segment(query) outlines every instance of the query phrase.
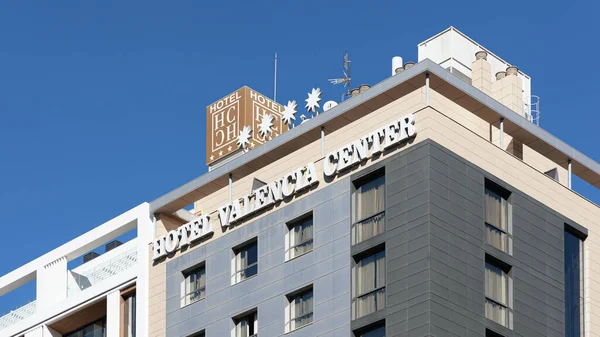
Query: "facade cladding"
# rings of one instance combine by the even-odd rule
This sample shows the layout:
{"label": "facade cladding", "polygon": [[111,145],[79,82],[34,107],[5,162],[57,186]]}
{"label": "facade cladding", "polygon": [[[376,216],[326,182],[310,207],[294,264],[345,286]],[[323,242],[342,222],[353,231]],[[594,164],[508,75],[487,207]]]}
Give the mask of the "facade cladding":
{"label": "facade cladding", "polygon": [[[167,262],[167,302],[166,337],[180,337],[203,333],[207,336],[235,336],[239,317],[256,312],[255,321],[248,323],[253,333],[262,336],[282,336],[290,331],[290,298],[299,291],[312,288],[312,306],[302,313],[310,315],[310,323],[291,331],[290,336],[573,336],[565,333],[565,227],[570,228],[585,238],[585,229],[430,140],[426,140],[314,193],[310,197],[282,205],[275,211],[190,252]],[[359,182],[382,173],[385,178],[385,206],[383,212],[377,212],[379,230],[371,233],[360,243],[352,233],[358,224],[353,208],[362,207],[352,201]],[[503,240],[485,240],[495,235],[486,234],[486,189],[505,192],[509,204]],[[312,250],[287,261],[285,238],[291,222],[306,216],[313,217]],[[257,239],[258,249],[258,273],[254,276],[232,285],[231,272],[236,247]],[[199,265],[206,267],[205,298],[182,307],[182,288],[186,272]],[[374,280],[367,291],[359,290],[359,265],[370,256],[372,261]],[[506,276],[500,292],[486,291],[486,284],[494,284],[496,272]],[[570,248],[569,256],[578,260],[577,248]],[[579,291],[579,284],[568,283],[571,290]],[[570,315],[579,314],[575,307]]]}

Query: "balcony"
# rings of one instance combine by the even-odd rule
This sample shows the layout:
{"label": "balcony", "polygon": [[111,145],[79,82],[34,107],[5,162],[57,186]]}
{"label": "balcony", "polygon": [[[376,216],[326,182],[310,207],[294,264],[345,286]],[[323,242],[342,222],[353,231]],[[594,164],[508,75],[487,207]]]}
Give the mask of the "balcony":
{"label": "balcony", "polygon": [[[116,254],[119,254],[111,258],[103,261],[95,261],[101,258],[96,259],[68,272],[67,298],[95,285],[120,273],[136,265],[138,260],[136,243],[134,239],[132,244],[126,244],[114,250]],[[122,252],[116,252],[118,249]]]}
{"label": "balcony", "polygon": [[12,325],[36,313],[36,302],[35,300],[1,317],[0,318],[0,331],[11,325]]}

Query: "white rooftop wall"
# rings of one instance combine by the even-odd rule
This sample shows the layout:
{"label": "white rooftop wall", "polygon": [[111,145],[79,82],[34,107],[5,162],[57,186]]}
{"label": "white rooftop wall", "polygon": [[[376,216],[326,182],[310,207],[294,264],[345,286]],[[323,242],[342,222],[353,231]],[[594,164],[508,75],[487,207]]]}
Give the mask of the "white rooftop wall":
{"label": "white rooftop wall", "polygon": [[[491,66],[492,75],[491,82],[495,82],[495,74],[501,71],[505,71],[509,65],[516,65],[518,68],[518,64],[511,64],[505,61],[452,26],[444,31],[426,40],[418,45],[418,61],[420,62],[427,58],[447,69],[450,68],[459,71],[471,79],[471,65],[475,58],[475,53],[479,51],[486,51],[488,55],[487,59]],[[531,102],[531,78],[523,72],[519,70],[519,77],[522,81],[523,85],[523,93],[524,107],[528,112]]]}

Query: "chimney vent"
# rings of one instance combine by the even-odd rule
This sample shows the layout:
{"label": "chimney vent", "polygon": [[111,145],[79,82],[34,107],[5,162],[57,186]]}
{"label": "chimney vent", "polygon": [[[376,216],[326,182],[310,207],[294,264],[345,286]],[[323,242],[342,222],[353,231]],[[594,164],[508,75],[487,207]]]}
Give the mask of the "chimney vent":
{"label": "chimney vent", "polygon": [[98,253],[94,252],[89,252],[83,256],[83,263],[86,263],[100,256]]}
{"label": "chimney vent", "polygon": [[518,67],[514,66],[508,66],[506,70],[506,75],[508,76],[513,75],[517,75],[518,73]]}
{"label": "chimney vent", "polygon": [[413,62],[406,62],[404,66],[405,71],[406,70],[414,66],[415,63]]}
{"label": "chimney vent", "polygon": [[121,242],[117,240],[113,240],[105,245],[105,251],[108,252],[117,247],[123,244]]}
{"label": "chimney vent", "polygon": [[362,93],[366,91],[370,88],[370,85],[366,84],[361,84],[363,85],[360,85],[359,89],[359,93]]}
{"label": "chimney vent", "polygon": [[500,80],[506,77],[506,73],[505,71],[501,71],[496,73],[496,80]]}
{"label": "chimney vent", "polygon": [[476,60],[482,59],[487,60],[487,52],[485,51],[479,51],[475,53]]}
{"label": "chimney vent", "polygon": [[403,70],[402,65],[403,61],[402,57],[398,56],[396,56],[392,58],[392,75],[394,75],[401,72]]}
{"label": "chimney vent", "polygon": [[352,97],[353,97],[357,96],[360,92],[359,88],[354,88],[353,90],[352,88],[350,92],[351,96]]}

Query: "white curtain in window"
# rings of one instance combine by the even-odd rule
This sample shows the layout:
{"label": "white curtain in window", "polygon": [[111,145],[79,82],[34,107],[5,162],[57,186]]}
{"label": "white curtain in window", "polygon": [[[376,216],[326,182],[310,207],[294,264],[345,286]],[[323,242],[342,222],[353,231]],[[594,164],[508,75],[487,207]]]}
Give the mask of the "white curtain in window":
{"label": "white curtain in window", "polygon": [[252,276],[257,273],[257,264],[256,266],[257,258],[257,244],[249,245],[246,249],[240,251],[237,255],[236,262],[237,274],[236,281],[240,281]]}
{"label": "white curtain in window", "polygon": [[357,267],[357,318],[381,309],[385,306],[385,289],[373,292],[377,289],[385,286],[385,253],[383,251],[367,257],[358,262]]}
{"label": "white curtain in window", "polygon": [[354,194],[353,203],[353,222],[356,222],[370,216],[380,212],[384,210],[385,192],[385,180],[384,176],[382,176],[359,186]]}
{"label": "white curtain in window", "polygon": [[487,243],[501,250],[506,251],[506,234],[500,230],[493,226],[486,224],[485,226],[485,230],[484,234],[486,243]]}
{"label": "white curtain in window", "polygon": [[507,325],[507,309],[501,305],[486,299],[485,309],[485,313],[487,318],[505,326]]}
{"label": "white curtain in window", "polygon": [[312,218],[310,218],[300,224],[294,226],[290,232],[290,246],[293,247],[291,252],[292,258],[303,254],[307,252],[312,250],[313,228],[313,222]]}
{"label": "white curtain in window", "polygon": [[201,268],[189,274],[186,284],[187,304],[194,302],[204,297],[205,277],[205,268]]}
{"label": "white curtain in window", "polygon": [[505,272],[500,268],[496,266],[486,262],[485,279],[485,285],[486,297],[487,297],[506,306],[508,304],[507,297],[508,299],[507,289],[508,291],[507,282],[507,276]]}
{"label": "white curtain in window", "polygon": [[313,295],[312,290],[295,298],[294,303],[294,307],[293,311],[295,315],[294,319],[295,323],[293,328],[297,328],[303,326],[312,322],[313,302]]}
{"label": "white curtain in window", "polygon": [[381,234],[385,229],[385,214],[383,213],[376,216],[367,219],[361,222],[355,224],[354,232],[354,243],[358,243],[375,236]]}
{"label": "white curtain in window", "polygon": [[508,210],[507,205],[507,200],[503,198],[499,195],[492,191],[486,188],[485,193],[485,222],[496,227],[506,231],[507,229],[506,222],[507,224],[507,214]]}

